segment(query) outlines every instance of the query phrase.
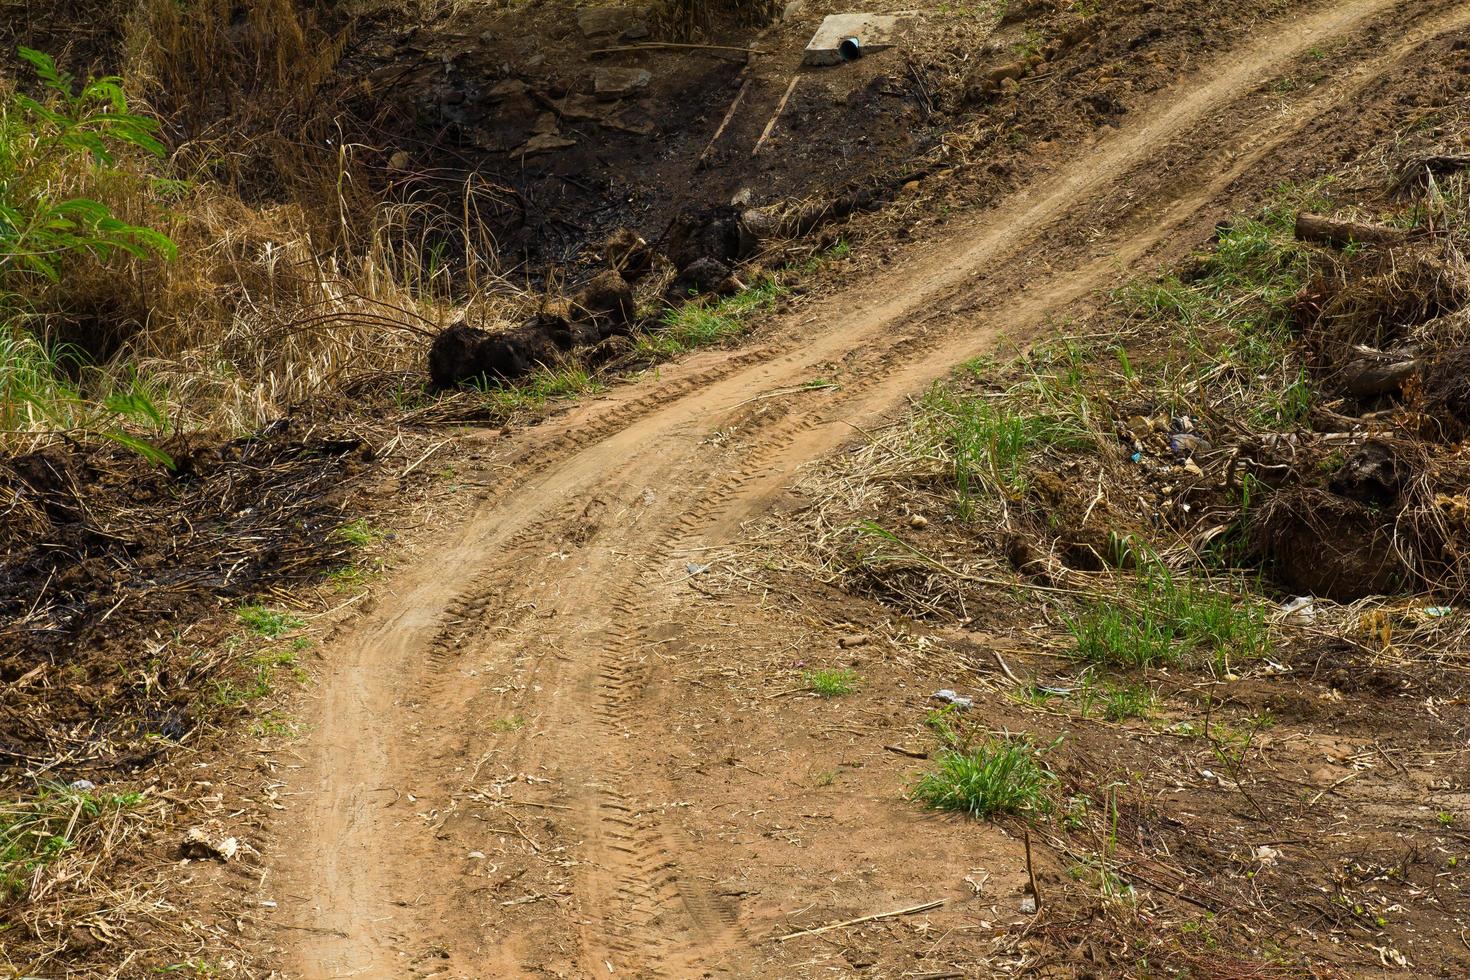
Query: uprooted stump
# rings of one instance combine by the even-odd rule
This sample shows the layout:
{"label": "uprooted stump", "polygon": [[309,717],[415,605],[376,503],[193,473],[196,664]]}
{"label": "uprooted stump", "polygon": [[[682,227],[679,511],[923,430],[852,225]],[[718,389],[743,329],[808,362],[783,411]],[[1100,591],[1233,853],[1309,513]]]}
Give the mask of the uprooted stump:
{"label": "uprooted stump", "polygon": [[482,378],[515,379],[531,373],[537,366],[551,362],[559,351],[539,318],[507,331],[492,333],[469,325],[462,321],[451,326],[437,336],[430,348],[428,362],[431,384],[437,389],[447,389]]}
{"label": "uprooted stump", "polygon": [[550,303],[541,312],[513,328],[489,332],[462,319],[435,336],[428,353],[428,369],[433,389],[443,390],[483,379],[513,380],[526,376],[540,367],[556,363],[566,352],[587,351],[595,361],[599,346],[612,337],[629,333],[636,318],[636,306],[630,285],[614,270],[606,270],[596,276],[568,302]]}
{"label": "uprooted stump", "polygon": [[601,339],[627,330],[636,319],[636,304],[631,287],[617,271],[609,269],[598,274],[583,287],[572,300],[572,310],[578,319],[588,321],[596,325]]}
{"label": "uprooted stump", "polygon": [[1377,508],[1391,508],[1398,504],[1410,477],[1411,468],[1391,442],[1374,439],[1365,443],[1349,456],[1330,478],[1328,487],[1338,496]]}
{"label": "uprooted stump", "polygon": [[1277,579],[1293,592],[1349,603],[1369,596],[1398,594],[1417,578],[1397,543],[1393,514],[1318,488],[1301,487],[1276,492],[1255,517],[1252,528],[1255,551],[1273,562]]}
{"label": "uprooted stump", "polygon": [[1385,248],[1372,248],[1338,262],[1306,286],[1293,302],[1295,316],[1320,370],[1336,370],[1352,357],[1357,346],[1383,350],[1408,337],[1416,328],[1464,308],[1470,301],[1470,280],[1459,257],[1445,248],[1430,244]]}

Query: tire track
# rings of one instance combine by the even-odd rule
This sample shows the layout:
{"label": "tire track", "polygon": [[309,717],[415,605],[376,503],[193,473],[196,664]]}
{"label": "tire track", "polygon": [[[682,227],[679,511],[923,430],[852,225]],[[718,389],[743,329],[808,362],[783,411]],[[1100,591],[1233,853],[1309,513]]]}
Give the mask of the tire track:
{"label": "tire track", "polygon": [[[464,651],[505,650],[510,662],[533,641],[566,652],[563,665],[533,655],[518,671],[524,685],[565,679],[547,713],[551,738],[520,737],[514,753],[559,777],[579,846],[577,911],[565,917],[585,975],[691,976],[748,939],[738,903],[713,894],[693,871],[701,857],[684,847],[655,802],[673,789],[658,772],[661,697],[653,652],[663,640],[653,632],[670,585],[661,575],[679,548],[732,527],[800,462],[847,437],[840,420],[868,418],[995,337],[995,317],[965,323],[965,309],[1006,294],[998,273],[977,284],[971,272],[1044,247],[1056,262],[1030,296],[1009,304],[1010,324],[1033,323],[1117,274],[1113,259],[1126,266],[1195,216],[1198,209],[1332,101],[1312,97],[1281,118],[1241,125],[1222,112],[1233,101],[1246,100],[1264,75],[1317,43],[1350,35],[1378,12],[1411,16],[1404,0],[1356,0],[1301,19],[1287,38],[1260,39],[1225,60],[1198,85],[1159,96],[1161,111],[971,228],[968,241],[890,274],[906,287],[896,296],[888,282],[860,287],[846,317],[802,337],[798,325],[768,345],[705,367],[672,370],[667,385],[621,392],[572,414],[492,485],[491,497],[435,566],[411,570],[401,588],[343,648],[359,640],[320,714],[344,739],[323,736],[310,764],[324,792],[303,810],[316,848],[375,847],[402,831],[331,779],[332,772],[367,770],[386,781],[423,764],[426,751],[393,739],[403,721],[397,677],[452,730],[469,730],[476,687],[452,668]],[[383,900],[435,866],[435,841],[415,838],[402,847],[402,869],[355,869],[338,861],[286,871],[305,893],[327,895],[336,907],[323,917],[329,929],[293,938],[302,977],[336,976],[345,964],[380,962],[403,944],[369,927]],[[1115,255],[1099,257],[1074,218],[1092,205],[1103,211],[1116,182],[1148,183],[1151,151],[1201,131],[1231,150],[1193,151],[1186,174],[1160,179],[1132,210],[1109,215]],[[846,363],[844,387],[815,408],[792,399],[743,416],[739,464],[728,470],[702,445],[702,435],[765,391],[804,380],[815,367],[834,361]],[[1381,70],[1432,34],[1470,21],[1464,6],[1429,4],[1400,42],[1364,63]],[[553,598],[542,596],[527,569],[559,545],[571,552]],[[620,502],[632,509],[637,483],[669,490],[626,522],[607,515]],[[477,929],[449,889],[446,899],[417,914],[460,922],[466,935]],[[533,600],[545,618],[528,641],[517,637]],[[1372,80],[1366,77],[1331,94],[1345,99]],[[412,920],[393,926],[399,937],[416,934]],[[392,753],[375,749],[372,737],[392,744]],[[349,744],[359,727],[368,745]]]}

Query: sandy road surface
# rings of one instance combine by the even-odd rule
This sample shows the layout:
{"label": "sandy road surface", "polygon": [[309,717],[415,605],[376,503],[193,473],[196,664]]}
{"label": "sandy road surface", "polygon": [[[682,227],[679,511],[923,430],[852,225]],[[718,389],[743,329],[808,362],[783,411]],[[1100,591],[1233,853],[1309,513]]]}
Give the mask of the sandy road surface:
{"label": "sandy road surface", "polygon": [[[757,947],[776,927],[760,906],[711,886],[733,862],[761,860],[759,836],[736,844],[667,820],[670,804],[699,808],[658,764],[672,737],[648,651],[677,638],[673,585],[689,548],[726,541],[803,463],[835,447],[960,360],[1037,329],[1047,316],[1108,283],[1185,227],[1254,163],[1433,35],[1470,22],[1463,5],[1412,0],[1351,0],[1269,30],[1158,96],[1151,112],[1138,112],[1042,181],[895,262],[885,273],[772,328],[758,348],[703,355],[588,404],[537,433],[522,463],[498,479],[471,518],[390,581],[376,608],[331,642],[288,798],[271,888],[296,897],[276,939],[291,977],[801,976],[799,964],[775,969]],[[1357,73],[1263,116],[1249,96],[1312,47],[1362,36],[1375,17],[1397,24],[1365,46]],[[528,855],[561,876],[563,892],[510,898],[463,870],[463,843],[476,828],[519,836]],[[841,389],[752,402],[759,395],[819,377],[841,377]],[[521,774],[517,808],[477,809],[477,803],[507,796],[504,778],[491,788],[491,772]],[[734,657],[745,638],[736,630],[727,640]],[[517,727],[521,712],[534,710],[537,724]]]}

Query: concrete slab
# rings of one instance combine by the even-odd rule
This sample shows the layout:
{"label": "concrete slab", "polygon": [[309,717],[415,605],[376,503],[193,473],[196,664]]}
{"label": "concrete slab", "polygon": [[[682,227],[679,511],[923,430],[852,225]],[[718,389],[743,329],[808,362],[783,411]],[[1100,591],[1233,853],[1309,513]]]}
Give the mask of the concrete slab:
{"label": "concrete slab", "polygon": [[848,38],[856,38],[864,54],[880,51],[894,46],[902,33],[918,15],[912,12],[890,15],[855,13],[829,15],[824,20],[805,49],[803,64],[809,66],[826,66],[839,64],[846,60],[841,51],[842,42]]}

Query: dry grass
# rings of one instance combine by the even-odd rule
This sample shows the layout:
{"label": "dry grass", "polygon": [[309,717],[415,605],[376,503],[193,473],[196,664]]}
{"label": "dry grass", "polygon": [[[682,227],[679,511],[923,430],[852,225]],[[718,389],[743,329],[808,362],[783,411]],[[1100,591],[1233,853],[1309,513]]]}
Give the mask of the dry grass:
{"label": "dry grass", "polygon": [[468,184],[458,209],[399,203],[373,185],[355,159],[359,149],[334,141],[324,85],[346,38],[329,17],[282,0],[250,6],[242,19],[228,2],[179,5],[161,0],[137,6],[124,33],[130,88],[163,117],[173,153],[162,166],[140,154],[124,156],[104,173],[79,160],[53,192],[100,199],[120,220],[166,233],[178,246],[178,258],[78,255],[69,257],[62,281],[21,283],[13,329],[33,334],[54,352],[60,343],[80,351],[79,383],[55,394],[65,403],[12,423],[0,438],[14,448],[69,429],[79,436],[92,416],[83,403],[142,385],[164,420],[140,428],[133,419],[122,423],[144,438],[197,427],[244,433],[309,402],[417,389],[426,337],[468,307],[479,320],[512,322],[528,299],[497,276],[494,243],[484,237],[475,213],[485,189]]}
{"label": "dry grass", "polygon": [[[168,804],[147,793],[103,791],[40,783],[29,793],[0,806],[0,886],[5,892],[6,919],[37,942],[0,945],[0,960],[15,976],[50,975],[60,964],[56,961],[66,948],[103,948],[122,945],[130,933],[173,912],[155,893],[156,882],[138,879],[121,888],[113,886],[106,873],[120,855],[136,853],[144,839],[167,819]],[[25,949],[26,959],[15,959]],[[144,951],[134,948],[132,957]]]}

